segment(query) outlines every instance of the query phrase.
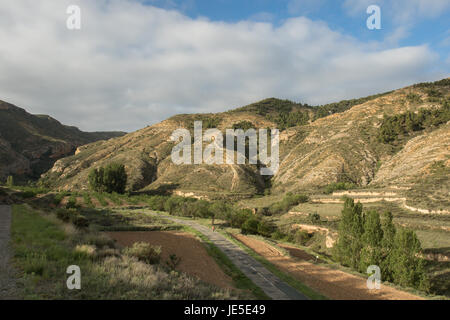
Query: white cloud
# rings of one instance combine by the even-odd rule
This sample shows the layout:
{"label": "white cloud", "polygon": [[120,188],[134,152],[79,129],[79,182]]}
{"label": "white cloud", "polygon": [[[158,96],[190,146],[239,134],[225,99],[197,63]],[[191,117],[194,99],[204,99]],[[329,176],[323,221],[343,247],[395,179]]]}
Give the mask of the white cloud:
{"label": "white cloud", "polygon": [[[234,23],[212,22],[206,19],[191,19],[175,11],[146,7],[134,1],[116,0],[88,1],[21,0],[0,3],[0,99],[15,103],[34,113],[48,113],[64,123],[77,125],[85,130],[134,130],[159,121],[177,113],[222,111],[273,96],[316,104],[380,92],[420,81],[433,80],[447,75],[443,69],[438,74],[428,71],[438,69],[439,59],[427,46],[388,49],[366,44],[329,29],[326,24],[303,18],[290,19],[277,28],[270,23],[250,21]],[[79,32],[66,30],[66,6],[74,3],[80,4],[82,12],[82,28]]]}

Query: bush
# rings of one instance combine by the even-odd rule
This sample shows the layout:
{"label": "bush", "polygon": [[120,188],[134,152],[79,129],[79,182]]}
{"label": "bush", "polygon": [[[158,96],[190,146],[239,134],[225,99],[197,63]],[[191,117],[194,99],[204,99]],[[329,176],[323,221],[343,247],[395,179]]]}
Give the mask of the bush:
{"label": "bush", "polygon": [[70,220],[74,226],[75,226],[78,228],[86,228],[89,226],[89,222],[88,219],[81,215],[77,214],[74,214],[70,216]]}
{"label": "bush", "polygon": [[63,209],[58,209],[57,208],[56,213],[57,218],[65,222],[69,222],[70,220],[71,214],[69,210]]}
{"label": "bush", "polygon": [[35,197],[36,195],[36,193],[34,191],[28,190],[26,191],[25,191],[20,194],[22,198],[26,199]]}
{"label": "bush", "polygon": [[76,198],[72,196],[68,201],[66,205],[66,209],[75,209],[77,208],[76,199]]}
{"label": "bush", "polygon": [[57,206],[58,205],[59,205],[62,200],[67,194],[67,192],[63,192],[56,194],[53,199],[53,204]]}
{"label": "bush", "polygon": [[265,220],[261,220],[258,225],[257,230],[258,234],[259,234],[265,237],[271,237],[272,233],[274,232],[276,228],[275,225]]}
{"label": "bush", "polygon": [[6,184],[9,187],[13,187],[14,185],[14,180],[13,175],[12,177],[11,175],[7,177]]}
{"label": "bush", "polygon": [[312,224],[313,223],[319,223],[321,222],[321,218],[319,214],[316,212],[314,213],[310,213],[308,216],[308,217]]}
{"label": "bush", "polygon": [[299,230],[297,230],[294,234],[294,242],[301,245],[306,245],[307,242],[311,239],[312,235],[305,231]]}
{"label": "bush", "polygon": [[147,243],[143,242],[136,242],[130,247],[124,249],[124,254],[135,257],[139,260],[149,264],[159,264],[161,256],[161,246],[153,246]]}
{"label": "bush", "polygon": [[258,234],[259,219],[256,218],[256,217],[252,217],[248,219],[242,224],[241,231],[244,234]]}
{"label": "bush", "polygon": [[288,212],[290,208],[291,208],[301,203],[305,203],[305,202],[309,201],[309,197],[305,195],[299,194],[293,194],[289,192],[286,195],[282,200],[273,204],[269,207],[269,212],[272,214],[278,214]]}
{"label": "bush", "polygon": [[241,228],[244,223],[253,216],[253,215],[250,210],[246,209],[241,209],[231,214],[229,224],[230,222],[231,227],[237,228]]}
{"label": "bush", "polygon": [[89,184],[92,189],[98,192],[107,192],[109,193],[116,192],[122,195],[125,191],[127,180],[127,176],[124,165],[116,163],[113,163],[106,166],[105,168],[101,167],[97,169],[92,169],[89,175]]}
{"label": "bush", "polygon": [[343,190],[347,190],[356,188],[356,186],[354,183],[348,182],[337,182],[329,184],[325,188],[324,193],[329,194],[333,193],[335,191]]}

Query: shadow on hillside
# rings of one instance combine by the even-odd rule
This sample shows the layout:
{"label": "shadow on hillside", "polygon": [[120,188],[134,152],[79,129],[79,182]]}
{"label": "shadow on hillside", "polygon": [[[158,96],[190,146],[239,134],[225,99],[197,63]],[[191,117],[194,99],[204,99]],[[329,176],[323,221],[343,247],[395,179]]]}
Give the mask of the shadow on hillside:
{"label": "shadow on hillside", "polygon": [[173,190],[177,189],[179,186],[179,184],[175,183],[171,184],[163,184],[159,186],[159,187],[155,189],[149,190],[136,191],[131,193],[133,195],[148,195],[152,196],[153,195],[171,195],[173,194]]}

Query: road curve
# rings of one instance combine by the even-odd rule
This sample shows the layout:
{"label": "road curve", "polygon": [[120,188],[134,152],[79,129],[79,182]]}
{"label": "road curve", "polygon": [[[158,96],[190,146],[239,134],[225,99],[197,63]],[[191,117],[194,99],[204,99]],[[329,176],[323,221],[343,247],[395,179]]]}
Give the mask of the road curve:
{"label": "road curve", "polygon": [[300,293],[280,279],[268,270],[260,263],[250,256],[245,251],[218,232],[214,232],[210,229],[194,221],[181,219],[171,216],[163,215],[153,212],[149,214],[167,219],[180,224],[188,226],[200,232],[204,235],[216,246],[250,279],[259,287],[271,298],[275,300],[309,300],[306,296]]}

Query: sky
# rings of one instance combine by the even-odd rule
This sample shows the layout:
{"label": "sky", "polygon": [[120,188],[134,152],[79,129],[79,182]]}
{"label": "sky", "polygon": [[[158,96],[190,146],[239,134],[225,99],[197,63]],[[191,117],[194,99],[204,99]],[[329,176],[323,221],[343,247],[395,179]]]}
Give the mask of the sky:
{"label": "sky", "polygon": [[[178,113],[220,112],[272,97],[316,105],[383,92],[424,81],[434,81],[450,76],[450,1],[443,0],[170,0],[17,0],[0,2],[0,99],[14,104],[34,114],[48,114],[65,124],[74,125],[85,131],[116,130],[133,131],[158,122]],[[81,9],[81,29],[73,30],[67,29],[67,8],[75,4]],[[378,5],[381,11],[381,29],[368,30],[366,21],[370,15],[366,12],[368,5]]]}

